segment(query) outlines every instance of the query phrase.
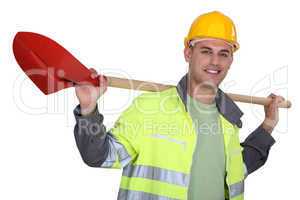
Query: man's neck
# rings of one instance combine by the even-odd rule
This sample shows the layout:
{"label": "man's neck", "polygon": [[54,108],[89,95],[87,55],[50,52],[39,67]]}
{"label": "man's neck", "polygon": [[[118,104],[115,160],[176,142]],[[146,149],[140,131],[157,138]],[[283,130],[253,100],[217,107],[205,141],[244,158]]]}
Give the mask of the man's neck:
{"label": "man's neck", "polygon": [[188,80],[187,89],[188,94],[195,99],[200,102],[206,104],[213,104],[215,101],[215,97],[217,93],[217,87],[210,84],[196,83],[196,82],[192,80]]}

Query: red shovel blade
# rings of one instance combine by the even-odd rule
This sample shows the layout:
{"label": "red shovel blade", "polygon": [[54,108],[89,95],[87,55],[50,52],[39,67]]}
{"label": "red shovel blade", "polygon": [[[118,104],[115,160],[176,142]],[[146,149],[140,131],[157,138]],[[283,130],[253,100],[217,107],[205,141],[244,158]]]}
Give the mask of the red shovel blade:
{"label": "red shovel blade", "polygon": [[99,80],[90,78],[91,72],[63,47],[51,39],[37,33],[25,32],[18,32],[15,37],[13,43],[13,49],[14,55],[19,65],[27,75],[42,92],[47,95],[72,86],[75,84],[92,84],[99,87]]}

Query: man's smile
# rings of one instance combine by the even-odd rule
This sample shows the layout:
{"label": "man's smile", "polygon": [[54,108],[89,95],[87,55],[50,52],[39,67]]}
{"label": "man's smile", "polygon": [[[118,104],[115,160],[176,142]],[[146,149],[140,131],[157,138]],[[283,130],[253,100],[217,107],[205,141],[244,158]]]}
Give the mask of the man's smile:
{"label": "man's smile", "polygon": [[212,75],[217,75],[222,71],[220,70],[206,69],[205,69],[204,70],[205,72]]}

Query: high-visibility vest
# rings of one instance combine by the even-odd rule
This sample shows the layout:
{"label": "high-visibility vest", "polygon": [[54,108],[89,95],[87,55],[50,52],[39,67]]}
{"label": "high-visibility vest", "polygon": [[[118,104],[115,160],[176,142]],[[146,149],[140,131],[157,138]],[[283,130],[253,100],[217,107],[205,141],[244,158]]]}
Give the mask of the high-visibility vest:
{"label": "high-visibility vest", "polygon": [[[175,87],[159,92],[144,93],[137,97],[129,107],[120,116],[113,127],[108,132],[111,149],[106,160],[101,167],[114,168],[123,168],[118,200],[151,200],[187,199],[190,174],[197,136],[190,114],[186,111],[183,103],[178,95]],[[245,171],[242,156],[242,150],[239,139],[239,128],[230,122],[219,113],[219,118],[222,128],[224,138],[226,165],[226,193],[223,199],[238,200],[243,200]]]}

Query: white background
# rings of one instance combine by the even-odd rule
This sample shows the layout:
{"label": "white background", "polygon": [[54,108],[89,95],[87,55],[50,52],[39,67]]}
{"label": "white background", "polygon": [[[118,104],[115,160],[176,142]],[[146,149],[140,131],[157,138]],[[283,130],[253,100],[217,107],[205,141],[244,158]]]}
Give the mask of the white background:
{"label": "white background", "polygon": [[[176,84],[188,68],[183,58],[183,40],[193,20],[201,13],[216,10],[222,11],[235,21],[241,48],[235,55],[235,60],[221,88],[227,92],[261,96],[267,96],[271,91],[288,98],[294,103],[292,109],[280,109],[280,121],[273,134],[277,142],[273,147],[266,165],[248,177],[246,182],[245,197],[250,200],[271,199],[297,199],[299,191],[299,151],[300,153],[298,126],[299,108],[297,104],[299,100],[297,81],[299,70],[299,38],[300,32],[298,20],[300,16],[296,2],[291,0],[271,1],[212,1],[185,0],[181,1],[148,1],[136,0],[118,1],[114,0],[106,1],[35,1],[31,0],[23,1],[12,0],[0,3],[0,22],[1,115],[0,148],[0,199],[70,199],[74,200],[85,199],[116,199],[121,171],[106,169],[93,169],[83,163],[76,147],[73,135],[74,118],[71,110],[78,104],[73,88],[68,89],[46,97],[29,81],[16,63],[11,48],[14,35],[19,31],[30,31],[47,35],[60,43],[88,67],[95,67],[99,72],[104,74],[170,84]],[[99,101],[99,109],[105,116],[105,125],[110,128],[118,116],[130,103],[134,96],[140,93],[109,87],[107,92]],[[262,122],[264,107],[238,103],[244,112],[243,121],[244,125],[241,131],[241,141]]]}

